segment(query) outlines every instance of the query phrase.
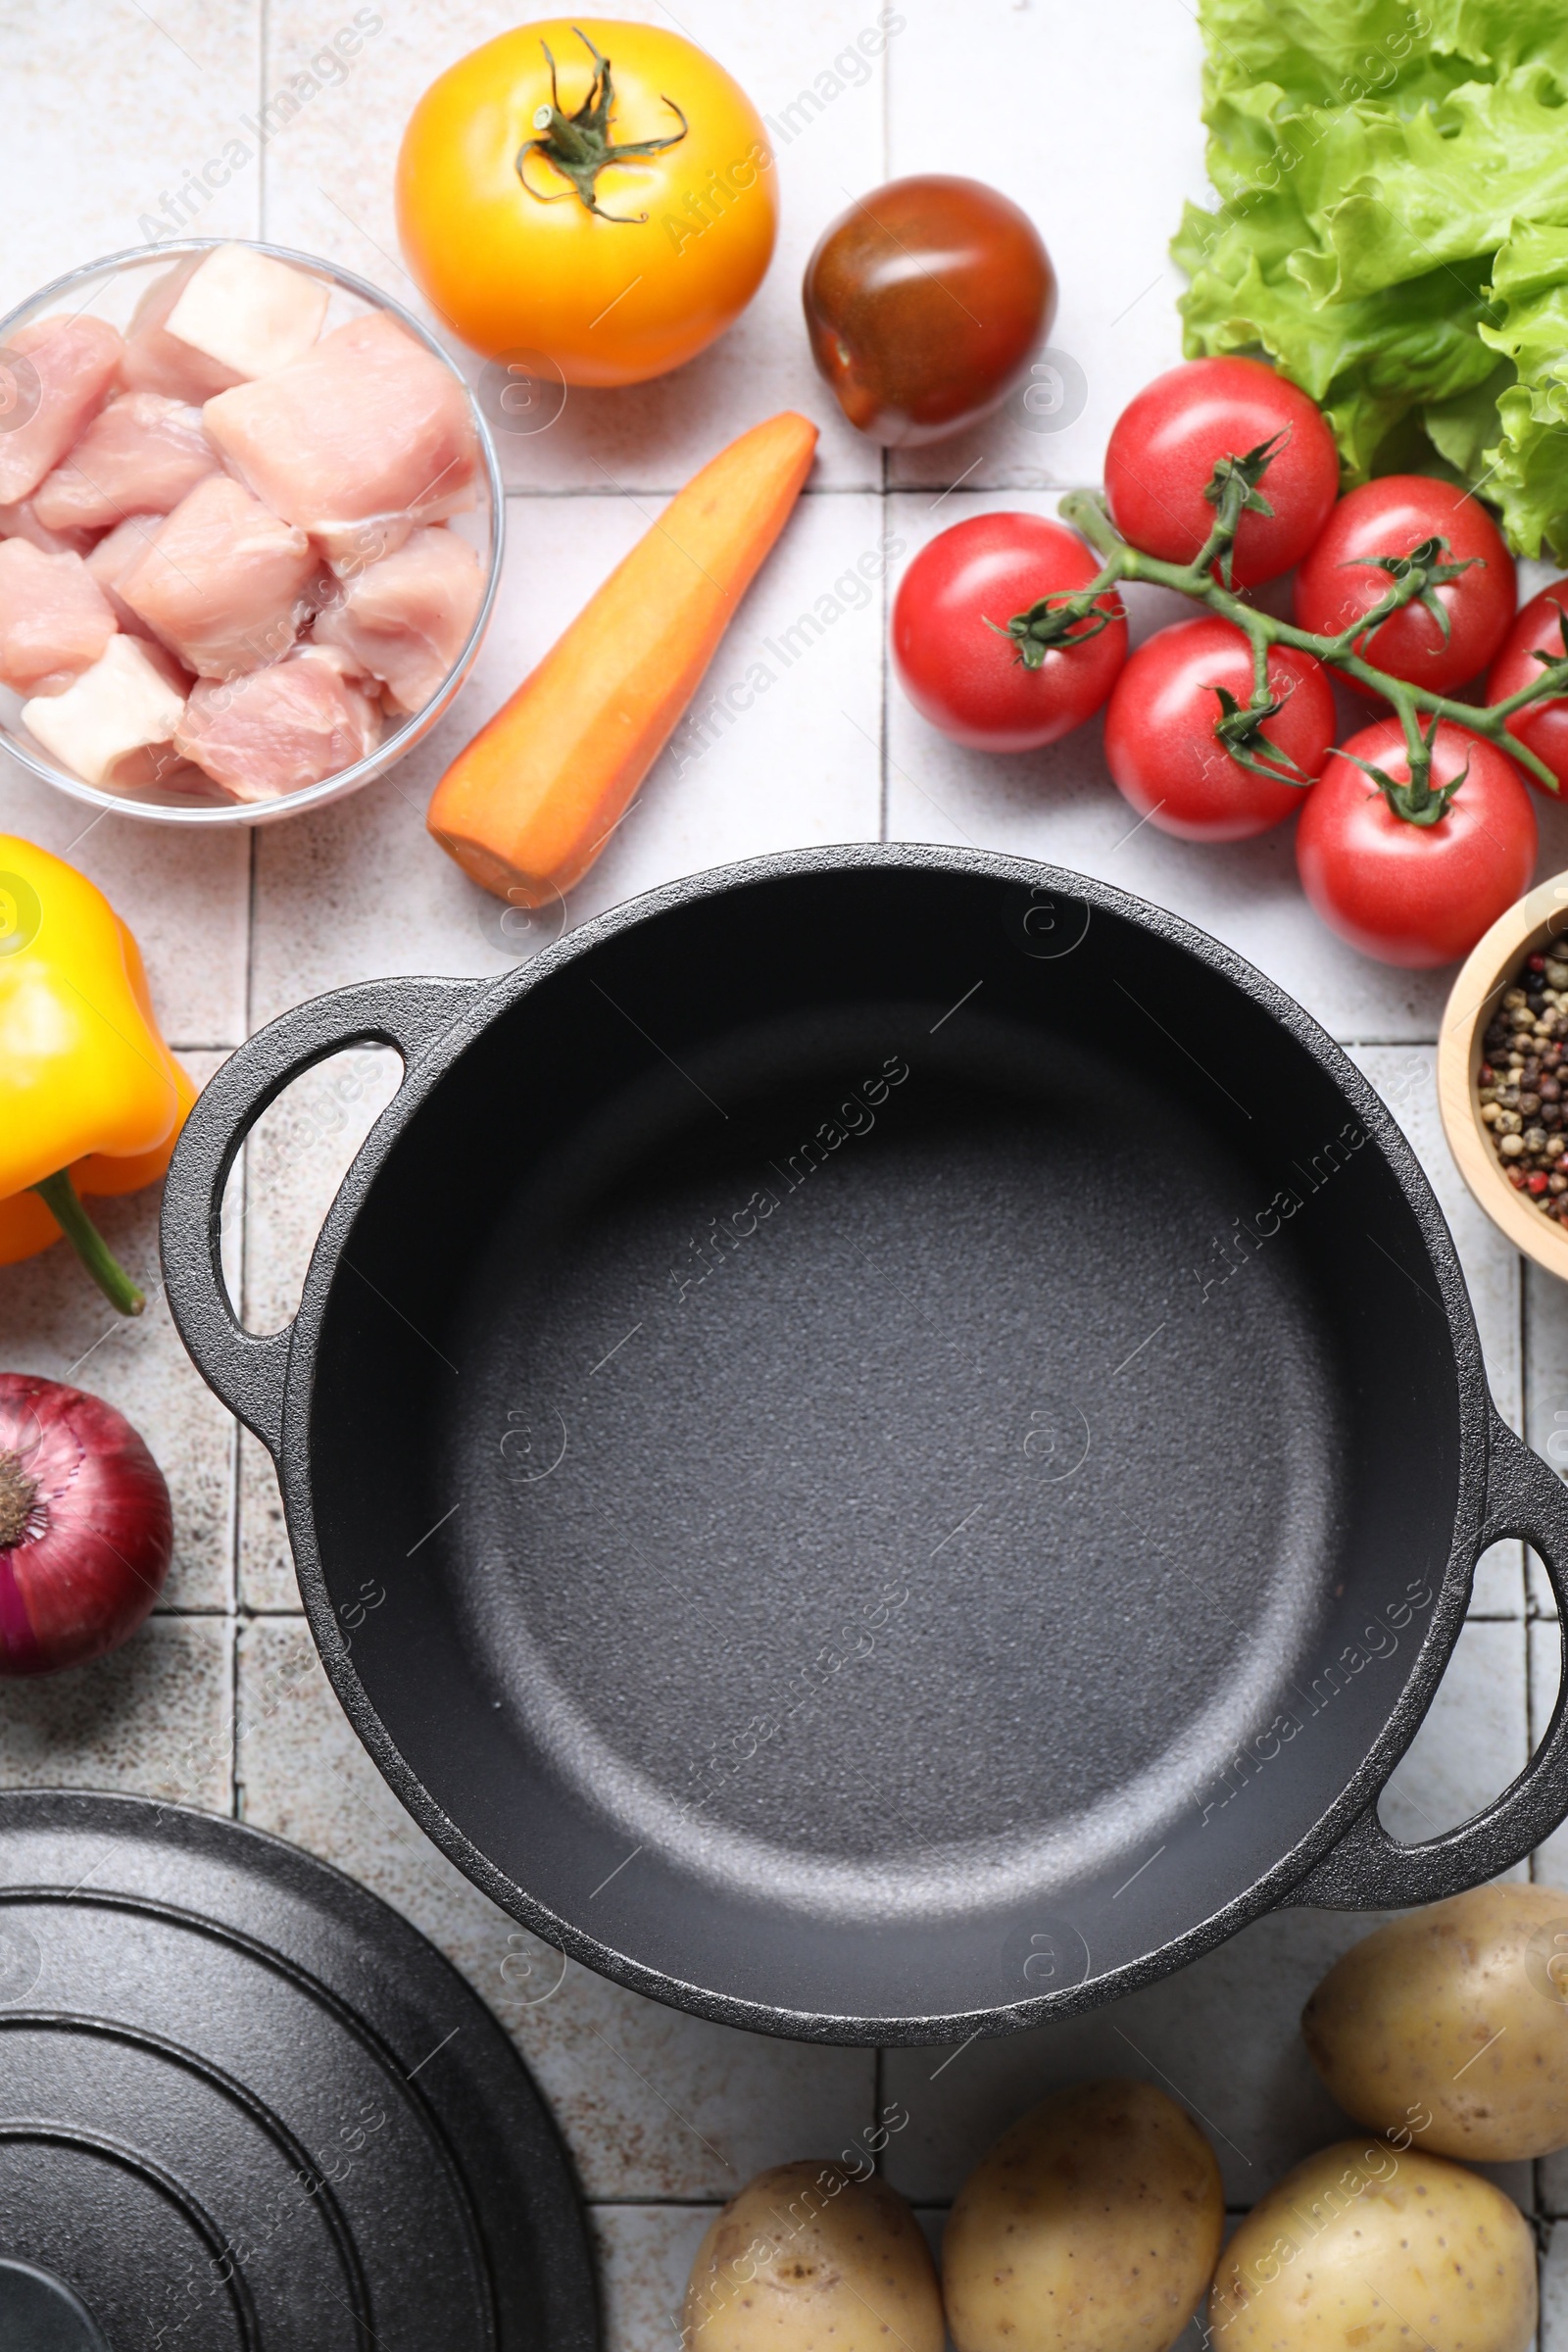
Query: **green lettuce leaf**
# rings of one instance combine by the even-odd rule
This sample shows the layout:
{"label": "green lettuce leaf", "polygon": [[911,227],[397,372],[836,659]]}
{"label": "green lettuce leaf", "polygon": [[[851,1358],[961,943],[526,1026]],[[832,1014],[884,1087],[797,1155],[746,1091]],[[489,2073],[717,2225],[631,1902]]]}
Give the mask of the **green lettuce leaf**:
{"label": "green lettuce leaf", "polygon": [[1421,7],[1394,0],[1200,0],[1200,17],[1207,48],[1205,91],[1274,82],[1304,104],[1338,108],[1369,98],[1406,110],[1472,79],[1491,79],[1537,61],[1568,75],[1568,22],[1554,0],[1426,0]]}
{"label": "green lettuce leaf", "polygon": [[1302,251],[1293,266],[1309,292],[1327,302],[1378,292],[1431,270],[1495,253],[1518,217],[1568,218],[1568,139],[1562,90],[1543,67],[1533,66],[1497,84],[1468,84],[1405,120],[1363,102],[1330,122],[1302,172],[1307,187],[1303,213],[1319,243]]}
{"label": "green lettuce leaf", "polygon": [[1376,296],[1327,306],[1315,300],[1288,270],[1288,252],[1273,270],[1253,249],[1246,228],[1233,224],[1214,236],[1215,217],[1191,206],[1171,251],[1192,280],[1183,302],[1184,346],[1190,358],[1230,351],[1260,352],[1324,407],[1337,437],[1348,482],[1367,479],[1385,438],[1412,410],[1464,397],[1494,374],[1497,358],[1479,341],[1478,325],[1487,313],[1485,263],[1432,272]]}
{"label": "green lettuce leaf", "polygon": [[1496,407],[1501,432],[1481,454],[1484,470],[1468,475],[1485,496],[1498,504],[1509,538],[1524,553],[1538,555],[1544,541],[1558,562],[1568,561],[1568,225],[1523,222],[1494,258],[1492,286],[1494,323],[1482,323],[1481,340],[1511,363],[1516,380],[1499,392]]}
{"label": "green lettuce leaf", "polygon": [[1171,251],[1191,281],[1181,303],[1187,354],[1260,352],[1325,406],[1349,483],[1413,460],[1466,481],[1496,507],[1520,551],[1568,550],[1568,0],[1200,0],[1208,171],[1220,203],[1211,214],[1189,204]]}
{"label": "green lettuce leaf", "polygon": [[1435,449],[1445,458],[1460,479],[1473,482],[1488,469],[1488,446],[1496,440],[1498,428],[1498,401],[1502,392],[1517,380],[1511,364],[1501,362],[1475,387],[1447,401],[1428,402],[1419,413],[1423,429]]}

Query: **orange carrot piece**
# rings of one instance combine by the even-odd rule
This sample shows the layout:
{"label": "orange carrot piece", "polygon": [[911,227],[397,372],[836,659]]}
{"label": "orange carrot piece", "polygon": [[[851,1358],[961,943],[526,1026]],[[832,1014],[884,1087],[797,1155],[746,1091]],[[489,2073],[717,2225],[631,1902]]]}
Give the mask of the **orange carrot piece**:
{"label": "orange carrot piece", "polygon": [[810,468],[818,432],[807,418],[788,411],[749,430],[703,467],[675,497],[507,703],[454,760],[433,795],[426,822],[434,838],[480,885],[518,904],[538,905],[580,880],[617,822],[689,704],[748,586],[780,533]]}

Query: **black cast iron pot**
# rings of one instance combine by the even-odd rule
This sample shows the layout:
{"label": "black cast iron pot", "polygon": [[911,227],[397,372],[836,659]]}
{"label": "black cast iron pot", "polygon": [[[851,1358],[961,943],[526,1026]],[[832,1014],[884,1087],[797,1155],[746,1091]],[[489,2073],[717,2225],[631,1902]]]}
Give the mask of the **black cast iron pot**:
{"label": "black cast iron pot", "polygon": [[[1515,1864],[1568,1810],[1564,1701],[1527,1773],[1477,1820],[1415,1848],[1389,1839],[1376,1801],[1438,1688],[1483,1547],[1508,1535],[1536,1545],[1563,1601],[1568,1495],[1494,1412],[1450,1235],[1404,1139],[1351,1063],[1295,1004],[1222,946],[1102,884],[1002,857],[924,848],[852,847],[776,857],[672,885],[588,924],[494,985],[397,979],[303,1004],[242,1047],[204,1090],[173,1158],[163,1218],[169,1298],[197,1364],[277,1458],[305,1607],[333,1684],[360,1736],[416,1820],[492,1898],[566,1953],[655,1997],[737,2025],[840,2041],[917,2041],[1004,2030],[1102,2000],[1180,1965],[1275,1904],[1403,1905],[1452,1892]],[[327,1216],[292,1328],[262,1339],[237,1326],[219,1271],[219,1200],[248,1127],[302,1068],[368,1039],[397,1047],[407,1070]]]}

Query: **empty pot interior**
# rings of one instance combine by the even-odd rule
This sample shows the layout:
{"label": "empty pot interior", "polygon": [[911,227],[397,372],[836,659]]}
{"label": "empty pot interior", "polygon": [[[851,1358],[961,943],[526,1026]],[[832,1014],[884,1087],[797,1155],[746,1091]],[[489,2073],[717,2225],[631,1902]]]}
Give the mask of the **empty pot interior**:
{"label": "empty pot interior", "polygon": [[994,878],[915,867],[796,873],[687,901],[601,941],[511,1003],[419,1106],[360,1209],[325,1305],[310,1420],[316,1530],[331,1602],[354,1621],[352,1661],[373,1710],[433,1799],[506,1878],[596,1945],[724,1999],[823,2016],[939,2018],[1019,2001],[1149,1956],[1238,1897],[1317,1821],[1375,1740],[1405,1681],[1448,1557],[1457,1496],[1458,1412],[1452,1346],[1419,1225],[1384,1156],[1317,1060],[1254,1000],[1182,946],[1129,919]]}

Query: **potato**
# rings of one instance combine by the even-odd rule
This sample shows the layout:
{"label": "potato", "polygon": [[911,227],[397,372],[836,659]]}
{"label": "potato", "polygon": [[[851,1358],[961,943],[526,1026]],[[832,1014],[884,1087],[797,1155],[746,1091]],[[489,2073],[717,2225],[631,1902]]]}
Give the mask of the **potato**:
{"label": "potato", "polygon": [[1208,2321],[1215,2342],[1229,2352],[1333,2352],[1359,2345],[1385,2352],[1415,2352],[1422,2344],[1448,2352],[1525,2352],[1537,2326],[1537,2266],[1533,2233],[1512,2202],[1489,2182],[1458,2165],[1374,2140],[1340,2142],[1298,2165],[1252,2209],[1224,2251],[1209,2300]]}
{"label": "potato", "polygon": [[1568,2144],[1568,1895],[1525,1884],[1487,1886],[1396,1919],[1352,1947],[1329,1972],[1306,2004],[1301,2026],[1310,2055],[1332,2096],[1356,2121],[1428,2152],[1489,2162],[1537,2157]]}
{"label": "potato", "polygon": [[681,2352],[943,2352],[944,2332],[940,2291],[929,2250],[907,2203],[878,2179],[857,2180],[842,2163],[810,2160],[789,2164],[759,2174],[714,2219],[698,2249],[687,2289]]}
{"label": "potato", "polygon": [[1134,2081],[1106,2081],[1070,2086],[1047,2098],[1004,2132],[970,2175],[954,2205],[943,2246],[944,2292],[951,2334],[959,2352],[1166,2352],[1186,2327],[1208,2282],[1221,2245],[1224,2212],[1220,2171],[1206,2139],[1179,2106],[1156,2087]]}

